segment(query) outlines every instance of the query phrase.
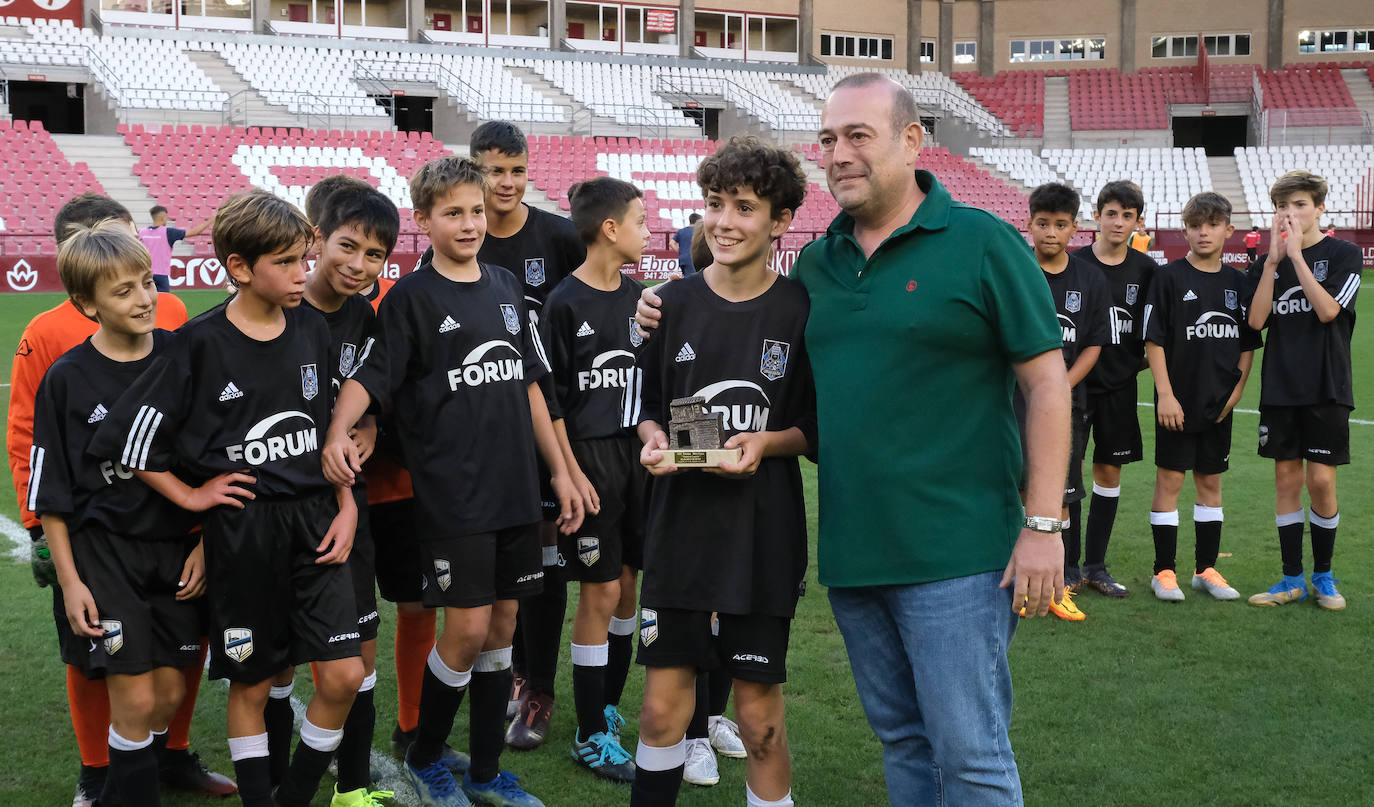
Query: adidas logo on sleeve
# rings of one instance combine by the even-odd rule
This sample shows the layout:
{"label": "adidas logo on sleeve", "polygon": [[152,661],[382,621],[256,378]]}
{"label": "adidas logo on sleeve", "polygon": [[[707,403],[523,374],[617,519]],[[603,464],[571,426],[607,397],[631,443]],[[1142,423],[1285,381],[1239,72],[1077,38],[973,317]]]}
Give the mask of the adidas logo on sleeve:
{"label": "adidas logo on sleeve", "polygon": [[446,316],[438,329],[438,333],[447,333],[456,330],[460,328],[460,324],[453,320],[451,316]]}
{"label": "adidas logo on sleeve", "polygon": [[576,334],[577,337],[585,337],[594,335],[595,331],[591,327],[588,322],[584,321],[581,325]]}
{"label": "adidas logo on sleeve", "polygon": [[219,396],[219,401],[223,402],[243,397],[243,393],[236,386],[232,381],[229,381]]}
{"label": "adidas logo on sleeve", "polygon": [[696,358],[694,351],[690,344],[685,341],[675,358],[675,362],[681,363],[684,362],[692,361]]}
{"label": "adidas logo on sleeve", "polygon": [[105,419],[108,413],[107,410],[102,403],[98,403],[88,418],[87,423],[92,424],[99,422]]}

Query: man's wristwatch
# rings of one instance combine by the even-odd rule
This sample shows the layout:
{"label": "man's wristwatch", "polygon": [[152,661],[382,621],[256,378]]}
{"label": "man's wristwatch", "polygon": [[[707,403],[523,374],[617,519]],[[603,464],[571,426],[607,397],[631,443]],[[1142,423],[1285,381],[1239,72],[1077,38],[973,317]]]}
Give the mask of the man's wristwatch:
{"label": "man's wristwatch", "polygon": [[1062,521],[1056,518],[1039,516],[1028,516],[1024,518],[1023,527],[1036,532],[1049,533],[1059,533],[1069,526],[1069,521]]}

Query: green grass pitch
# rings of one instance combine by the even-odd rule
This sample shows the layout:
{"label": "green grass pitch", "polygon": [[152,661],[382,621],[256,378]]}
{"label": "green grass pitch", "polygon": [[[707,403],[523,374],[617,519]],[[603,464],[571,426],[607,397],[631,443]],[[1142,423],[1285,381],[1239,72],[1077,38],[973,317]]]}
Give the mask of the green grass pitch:
{"label": "green grass pitch", "polygon": [[[1134,592],[1119,603],[1088,592],[1078,598],[1088,620],[1073,625],[1048,618],[1022,623],[1011,653],[1017,701],[1011,731],[1028,805],[1135,805],[1164,802],[1214,805],[1367,804],[1374,756],[1370,743],[1370,641],[1374,634],[1374,556],[1371,460],[1374,456],[1374,424],[1351,424],[1353,463],[1338,475],[1343,516],[1334,567],[1350,606],[1342,613],[1324,613],[1309,602],[1271,610],[1214,601],[1189,589],[1183,604],[1160,604],[1149,593],[1152,551],[1147,519],[1153,475],[1149,462],[1128,466],[1123,475],[1124,492],[1109,558],[1115,575]],[[0,804],[63,805],[72,793],[78,764],[53,631],[49,594],[34,587],[25,564],[0,561],[0,724],[6,752],[0,771]],[[884,803],[880,747],[863,720],[841,640],[812,567],[793,631],[786,699],[798,804],[873,805]],[[1270,586],[1278,575],[1271,464],[1254,455],[1256,414],[1239,413],[1225,495],[1226,520],[1219,568],[1245,596]],[[629,790],[592,780],[567,757],[574,722],[565,637],[556,713],[549,742],[534,753],[507,752],[502,762],[549,805],[627,803]],[[192,745],[215,770],[231,772],[224,731],[225,687],[207,680],[201,690]],[[383,606],[376,749],[387,754],[396,701],[390,646],[395,613]],[[14,345],[29,317],[61,300],[59,295],[0,295],[0,344]],[[743,763],[721,758],[722,783],[706,790],[685,784],[680,803],[693,807],[743,802]],[[1357,400],[1374,390],[1374,327],[1361,322],[1354,347]],[[642,673],[634,669],[626,692],[627,746],[633,750]],[[1184,486],[1180,568],[1190,563],[1189,488]],[[214,291],[183,294],[193,313],[217,302]],[[0,514],[18,517],[6,466]],[[1241,408],[1256,409],[1259,360]],[[808,503],[814,541],[814,469],[806,468]],[[1152,456],[1151,409],[1141,407],[1148,456]],[[466,747],[466,708],[454,731],[454,746]],[[165,805],[199,805],[202,799],[168,794]],[[1142,375],[1139,401],[1150,401],[1148,374]],[[296,694],[308,693],[308,675],[302,669]],[[1373,419],[1370,408],[1355,411],[1355,418]]]}

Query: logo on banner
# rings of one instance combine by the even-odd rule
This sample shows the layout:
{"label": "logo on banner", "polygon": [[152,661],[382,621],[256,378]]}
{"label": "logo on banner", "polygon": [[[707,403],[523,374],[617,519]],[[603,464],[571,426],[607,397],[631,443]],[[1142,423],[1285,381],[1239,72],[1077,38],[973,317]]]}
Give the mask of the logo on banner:
{"label": "logo on banner", "polygon": [[244,628],[229,628],[224,631],[224,651],[227,656],[237,662],[243,662],[252,655],[253,647],[252,630]]}
{"label": "logo on banner", "polygon": [[56,11],[68,6],[71,0],[32,0],[39,7],[49,11]]}
{"label": "logo on banner", "polygon": [[38,279],[38,272],[25,259],[20,258],[6,274],[6,281],[13,291],[22,292],[29,291],[36,286]]}

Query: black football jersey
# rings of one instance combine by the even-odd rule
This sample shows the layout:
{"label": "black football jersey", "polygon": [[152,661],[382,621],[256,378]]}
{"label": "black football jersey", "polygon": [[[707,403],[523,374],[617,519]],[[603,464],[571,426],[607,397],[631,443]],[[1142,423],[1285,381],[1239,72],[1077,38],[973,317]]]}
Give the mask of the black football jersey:
{"label": "black football jersey", "polygon": [[340,308],[332,312],[327,312],[317,308],[303,299],[300,307],[315,311],[323,317],[329,329],[331,362],[328,368],[332,396],[336,396],[342,381],[349,376],[367,339],[371,335],[375,319],[375,314],[371,305],[360,293],[345,298]]}
{"label": "black football jersey", "polygon": [[635,405],[639,403],[642,374],[636,365],[636,353],[644,343],[634,326],[634,313],[644,285],[623,274],[617,291],[607,292],[593,288],[574,275],[567,276],[548,298],[539,327],[552,367],[553,393],[570,439],[578,440],[621,435],[638,423]]}
{"label": "black football jersey", "polygon": [[363,385],[380,408],[393,407],[393,422],[412,481],[421,524],[420,539],[457,537],[537,522],[540,516],[535,444],[527,388],[549,372],[543,346],[526,310],[521,286],[510,273],[483,263],[479,281],[453,282],[427,265],[397,281],[380,303],[375,335],[366,345],[351,377]]}
{"label": "black football jersey", "polygon": [[1204,431],[1219,418],[1241,375],[1239,363],[1242,353],[1255,350],[1262,345],[1259,334],[1247,324],[1247,304],[1244,298],[1245,278],[1241,271],[1224,265],[1219,272],[1202,272],[1183,257],[1163,267],[1155,275],[1144,314],[1144,332],[1146,341],[1163,347],[1170,384],[1184,412],[1184,432]]}
{"label": "black football jersey", "polygon": [[329,388],[330,341],[327,325],[317,312],[297,307],[284,309],[285,327],[279,336],[265,342],[248,337],[229,321],[223,305],[198,316],[179,329],[159,356],[119,399],[99,431],[92,451],[136,470],[175,471],[189,484],[198,484],[219,473],[243,470],[255,476],[257,497],[280,498],[311,496],[331,488],[321,468],[320,444],[328,426],[332,400]]}
{"label": "black football jersey", "polygon": [[[1110,305],[1105,279],[1097,268],[1070,254],[1066,269],[1058,274],[1043,272],[1054,299],[1063,337],[1063,355],[1067,367],[1071,367],[1085,348],[1107,345],[1109,333],[1108,316]],[[1073,405],[1080,410],[1086,406],[1087,378],[1073,389]]]}
{"label": "black football jersey", "polygon": [[147,358],[122,363],[102,355],[88,339],[59,358],[47,371],[37,391],[34,412],[34,439],[31,449],[31,471],[26,504],[36,514],[62,516],[73,535],[84,525],[93,524],[126,538],[149,540],[184,537],[194,525],[197,517],[177,507],[137,479],[129,467],[115,459],[86,452],[119,396],[151,365],[170,339],[170,333],[161,330],[153,331],[154,346]]}
{"label": "black football jersey", "polygon": [[1158,266],[1154,259],[1137,250],[1129,249],[1123,262],[1115,267],[1102,264],[1089,244],[1071,254],[1099,268],[1105,277],[1110,301],[1108,312],[1108,339],[1104,344],[1099,358],[1086,382],[1089,393],[1113,391],[1134,384],[1144,357],[1142,320],[1144,307],[1152,278]]}
{"label": "black football jersey", "polygon": [[[1351,343],[1356,316],[1355,303],[1362,276],[1362,255],[1357,245],[1330,236],[1303,250],[1304,259],[1316,280],[1340,304],[1342,311],[1332,322],[1322,323],[1312,308],[1299,282],[1291,260],[1286,257],[1278,263],[1271,311],[1266,326],[1268,330],[1262,365],[1260,404],[1275,406],[1298,406],[1332,402],[1354,409],[1351,361]],[[1248,269],[1248,295],[1252,297],[1267,257],[1263,255]]]}
{"label": "black football jersey", "polygon": [[[793,457],[764,458],[752,479],[727,479],[696,470],[653,479],[647,510],[642,600],[646,606],[792,617],[807,561],[805,514],[798,460]],[[646,344],[641,358],[644,380],[639,421],[654,420],[671,434],[669,403],[676,398],[704,397],[706,411],[722,415],[722,442],[737,433],[800,427],[815,447],[815,393],[803,336],[810,302],[801,284],[781,277],[760,297],[740,303],[727,302],[710,290],[703,274],[698,273],[664,287],[661,324]]]}

